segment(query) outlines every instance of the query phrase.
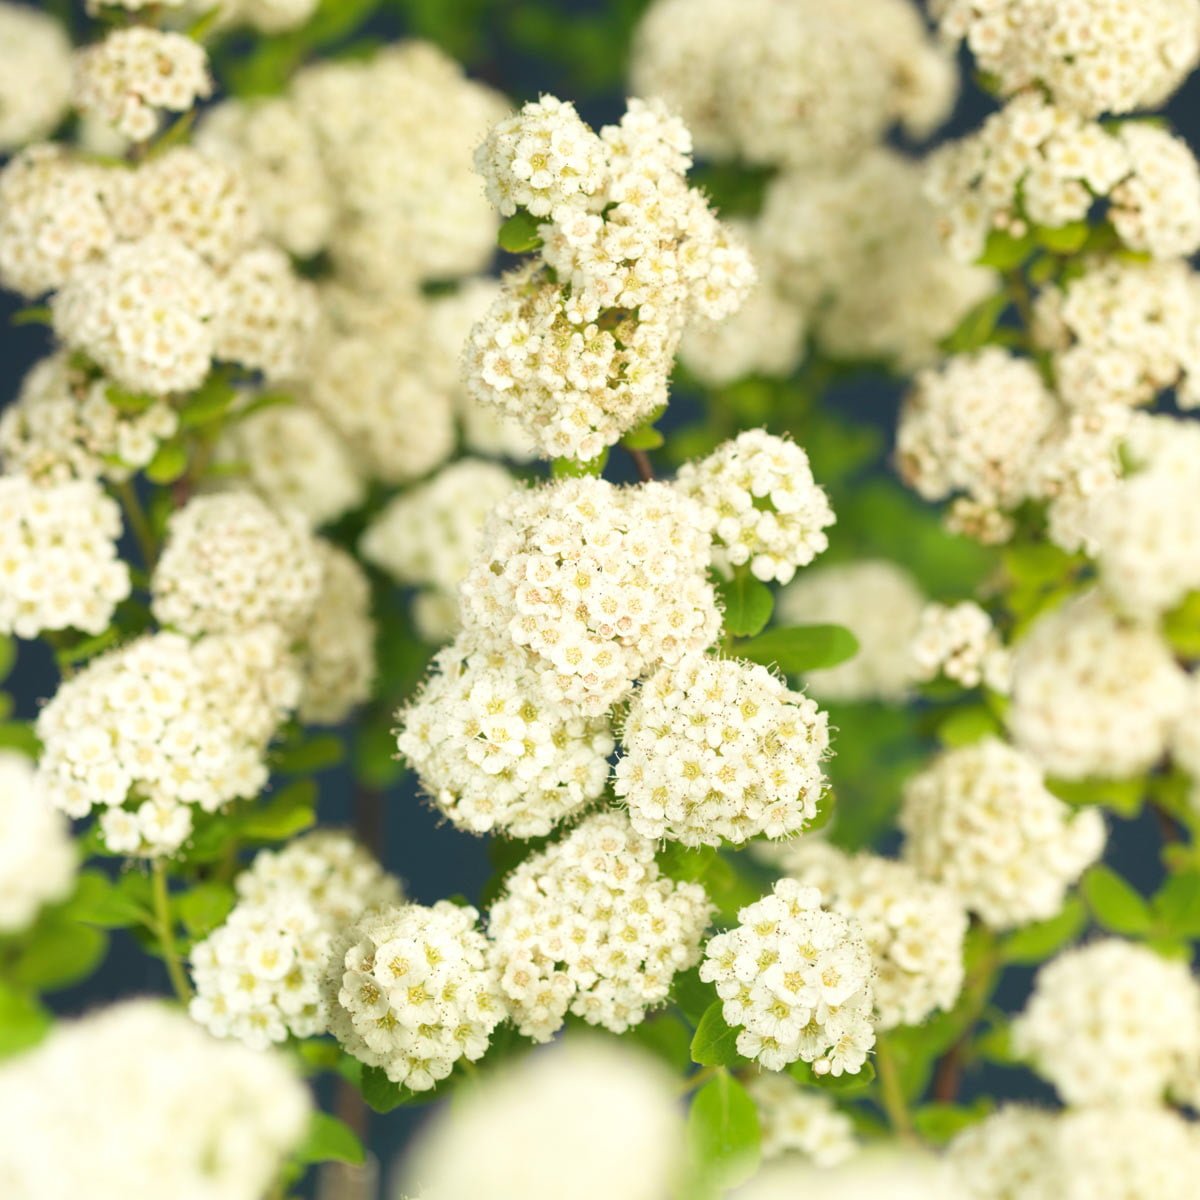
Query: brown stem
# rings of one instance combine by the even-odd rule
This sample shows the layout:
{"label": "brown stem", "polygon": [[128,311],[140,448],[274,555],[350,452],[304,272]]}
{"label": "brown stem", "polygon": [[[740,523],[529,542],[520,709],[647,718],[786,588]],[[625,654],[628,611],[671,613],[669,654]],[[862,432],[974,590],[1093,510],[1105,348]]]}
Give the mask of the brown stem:
{"label": "brown stem", "polygon": [[963,1064],[964,1044],[960,1039],[942,1057],[937,1064],[933,1082],[933,1097],[936,1102],[948,1104],[952,1104],[957,1100]]}
{"label": "brown stem", "polygon": [[650,482],[654,480],[655,476],[652,464],[647,453],[643,450],[625,447],[633,460],[640,482]]}

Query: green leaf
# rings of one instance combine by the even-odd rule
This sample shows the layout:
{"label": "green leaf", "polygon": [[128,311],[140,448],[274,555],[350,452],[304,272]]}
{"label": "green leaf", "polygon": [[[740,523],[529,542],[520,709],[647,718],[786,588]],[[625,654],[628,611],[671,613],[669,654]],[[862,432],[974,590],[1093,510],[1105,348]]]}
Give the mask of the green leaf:
{"label": "green leaf", "polygon": [[1171,876],[1152,900],[1159,929],[1169,937],[1187,939],[1200,938],[1200,873],[1194,870]]}
{"label": "green leaf", "polygon": [[624,1039],[636,1043],[668,1064],[678,1073],[683,1073],[691,1061],[690,1054],[691,1033],[687,1024],[675,1012],[665,1011],[652,1016],[633,1027],[624,1035]]}
{"label": "green leaf", "polygon": [[621,444],[630,450],[651,450],[664,446],[665,438],[661,431],[649,423],[638,427],[626,434],[621,440]]}
{"label": "green leaf", "polygon": [[151,482],[161,486],[165,486],[175,482],[186,472],[188,464],[188,456],[186,446],[180,441],[173,440],[160,445],[154,456],[143,472]]}
{"label": "green leaf", "polygon": [[676,975],[671,988],[671,1000],[693,1026],[697,1026],[716,997],[714,986],[699,979],[699,969],[694,967]]}
{"label": "green leaf", "polygon": [[69,920],[102,928],[123,928],[146,923],[151,917],[150,911],[139,904],[128,889],[115,884],[102,871],[91,869],[81,872],[77,880],[75,893],[62,909],[62,915]]}
{"label": "green leaf", "polygon": [[314,825],[316,818],[315,809],[317,797],[316,784],[310,779],[301,779],[294,782],[276,794],[264,806],[249,808],[236,822],[237,833],[246,839],[258,841],[282,841]]}
{"label": "green leaf", "polygon": [[1001,291],[990,296],[968,312],[959,325],[943,342],[943,350],[948,354],[958,354],[980,349],[991,341],[999,320],[1009,305],[1009,298],[1005,292]]}
{"label": "green leaf", "polygon": [[375,1112],[386,1113],[410,1102],[413,1094],[390,1080],[382,1068],[364,1066],[361,1075],[361,1089],[364,1100]]}
{"label": "green leaf", "polygon": [[17,951],[6,972],[7,979],[18,987],[39,991],[52,991],[66,987],[85,979],[97,968],[107,952],[108,938],[104,932],[92,926],[70,922],[55,915],[41,919]]}
{"label": "green leaf", "polygon": [[1089,870],[1083,878],[1081,888],[1083,895],[1097,922],[1107,929],[1120,934],[1135,936],[1148,934],[1153,926],[1153,914],[1145,899],[1124,880],[1107,866],[1097,865]]}
{"label": "green leaf", "polygon": [[6,679],[11,673],[17,659],[17,648],[15,640],[8,636],[0,635],[0,681]]}
{"label": "green leaf", "polygon": [[760,633],[770,620],[774,606],[774,597],[769,587],[752,576],[746,568],[739,568],[732,579],[721,579],[715,586],[724,611],[723,621],[725,630],[736,637],[752,637]]}
{"label": "green leaf", "polygon": [[1059,914],[1049,919],[1031,924],[1008,935],[1000,942],[1000,950],[1005,962],[1026,965],[1038,963],[1048,958],[1065,945],[1075,940],[1087,925],[1087,912],[1084,905],[1077,896],[1070,896]]}
{"label": "green leaf", "polygon": [[743,1064],[747,1061],[735,1048],[739,1031],[726,1022],[723,1015],[723,1004],[718,998],[705,1010],[691,1040],[690,1051],[692,1061],[700,1065],[725,1067]]}
{"label": "green leaf", "polygon": [[784,674],[793,675],[835,666],[852,658],[858,651],[858,641],[848,628],[830,624],[816,624],[772,629],[735,646],[734,651],[738,657],[769,666],[777,666]]}
{"label": "green leaf", "polygon": [[19,722],[0,722],[0,748],[16,750],[32,758],[37,756],[40,750],[40,744],[31,723]]}
{"label": "green leaf", "polygon": [[1032,232],[1018,239],[1002,230],[993,230],[989,235],[983,252],[977,261],[978,265],[1005,272],[1013,270],[1023,262],[1035,246],[1035,240]]}
{"label": "green leaf", "polygon": [[558,458],[553,460],[551,464],[551,474],[554,479],[589,477],[600,477],[608,461],[610,451],[606,448],[597,456],[589,460],[579,460],[568,458]]}
{"label": "green leaf", "polygon": [[131,392],[116,385],[109,383],[104,392],[109,403],[121,413],[129,415],[135,415],[143,412],[156,403],[156,397],[149,394]]}
{"label": "green leaf", "polygon": [[307,775],[336,766],[345,759],[345,745],[342,739],[334,734],[325,734],[303,740],[297,744],[280,749],[273,757],[274,766],[283,774]]}
{"label": "green leaf", "polygon": [[361,1165],[365,1160],[365,1150],[357,1135],[343,1121],[319,1110],[313,1112],[305,1138],[294,1153],[294,1160],[304,1165],[333,1161]]}
{"label": "green leaf", "polygon": [[1066,781],[1052,778],[1047,780],[1047,788],[1066,803],[1076,807],[1091,806],[1103,806],[1128,819],[1135,817],[1141,812],[1145,799],[1145,780],[1141,777],[1125,780],[1090,779],[1079,781]]}
{"label": "green leaf", "polygon": [[207,881],[198,884],[193,888],[177,897],[177,911],[190,936],[197,939],[204,938],[222,923],[235,905],[234,889],[227,884],[216,881]]}
{"label": "green leaf", "polygon": [[1164,635],[1177,655],[1188,660],[1200,658],[1200,590],[1189,593],[1182,603],[1166,615],[1163,620],[1162,629]]}
{"label": "green leaf", "polygon": [[923,1139],[936,1145],[942,1145],[952,1140],[958,1133],[985,1118],[995,1107],[990,1099],[982,1098],[973,1104],[968,1106],[940,1103],[929,1103],[915,1110],[913,1114],[913,1126]]}
{"label": "green leaf", "polygon": [[523,209],[517,211],[502,224],[499,230],[497,239],[499,247],[506,252],[514,254],[525,254],[541,247],[542,241],[539,231],[540,221]]}
{"label": "green leaf", "polygon": [[223,378],[215,375],[193,396],[186,402],[180,413],[180,423],[183,428],[197,428],[219,420],[226,415],[237,397],[237,391]]}
{"label": "green leaf", "polygon": [[691,1158],[707,1176],[727,1187],[735,1185],[749,1178],[757,1168],[761,1151],[760,1123],[755,1105],[740,1083],[723,1069],[696,1093],[688,1115],[687,1130]]}
{"label": "green leaf", "polygon": [[1064,255],[1073,255],[1079,252],[1087,241],[1090,233],[1090,227],[1087,221],[1072,221],[1059,227],[1036,226],[1034,231],[1037,241],[1055,254]]}
{"label": "green leaf", "polygon": [[38,325],[51,326],[53,322],[52,310],[47,306],[29,306],[21,309],[14,313],[10,319],[10,324],[15,327],[19,327],[31,325]]}
{"label": "green leaf", "polygon": [[973,705],[967,707],[954,709],[937,727],[937,739],[946,747],[959,747],[973,743],[990,736],[996,736],[1002,733],[1000,725],[990,710],[984,705]]}
{"label": "green leaf", "polygon": [[42,1040],[52,1023],[51,1015],[34,996],[0,981],[0,1059],[30,1048]]}
{"label": "green leaf", "polygon": [[223,6],[218,4],[213,7],[201,13],[186,30],[186,35],[195,41],[203,43],[216,28],[221,18]]}
{"label": "green leaf", "polygon": [[832,788],[827,788],[818,799],[816,813],[812,820],[804,826],[804,833],[813,833],[827,826],[833,818],[837,810],[836,796]]}
{"label": "green leaf", "polygon": [[854,1093],[867,1089],[876,1078],[876,1070],[872,1061],[868,1059],[857,1073],[844,1073],[840,1075],[826,1074],[816,1074],[808,1062],[798,1061],[790,1064],[787,1070],[792,1077],[802,1084],[832,1092],[843,1093]]}

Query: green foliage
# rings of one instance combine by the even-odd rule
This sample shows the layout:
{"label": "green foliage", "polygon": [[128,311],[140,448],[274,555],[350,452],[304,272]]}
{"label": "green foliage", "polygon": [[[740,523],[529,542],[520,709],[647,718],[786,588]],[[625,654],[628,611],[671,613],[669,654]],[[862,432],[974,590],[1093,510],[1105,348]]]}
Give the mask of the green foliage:
{"label": "green foliage", "polygon": [[946,1144],[965,1129],[985,1118],[994,1108],[993,1103],[985,1097],[969,1105],[960,1105],[937,1103],[923,1105],[913,1113],[913,1127],[925,1141],[938,1146]]}
{"label": "green foliage", "polygon": [[662,432],[656,429],[652,421],[639,426],[625,435],[621,440],[622,445],[631,450],[653,450],[662,447],[665,443],[665,438]]}
{"label": "green foliage", "polygon": [[729,1067],[746,1065],[748,1061],[737,1052],[736,1045],[739,1030],[728,1025],[724,1019],[722,1002],[718,999],[712,1002],[702,1016],[690,1043],[691,1060],[699,1065]]}
{"label": "green foliage", "polygon": [[853,658],[858,651],[858,643],[852,632],[844,627],[830,624],[814,624],[804,626],[778,627],[735,645],[735,652],[738,656],[763,665],[774,666],[788,675],[804,674],[810,671],[832,667]]}
{"label": "green foliage", "polygon": [[0,1060],[36,1045],[47,1033],[52,1023],[52,1016],[33,995],[0,979]]}
{"label": "green foliage", "polygon": [[1182,658],[1188,660],[1200,659],[1200,591],[1195,591],[1188,594],[1182,602],[1165,616],[1162,623],[1162,632],[1174,651]]}
{"label": "green foliage", "polygon": [[97,868],[80,872],[74,894],[61,911],[65,919],[106,929],[119,929],[147,923],[151,920],[148,890],[144,877],[131,872],[121,876],[115,883]]}
{"label": "green foliage", "polygon": [[332,1161],[360,1165],[365,1161],[365,1151],[357,1135],[342,1121],[321,1111],[315,1111],[312,1115],[304,1140],[296,1150],[293,1157],[296,1164],[307,1165]]}
{"label": "green foliage", "polygon": [[601,476],[609,458],[609,452],[607,447],[601,454],[591,460],[578,460],[567,458],[554,459],[551,465],[551,475],[553,479],[588,477],[597,477]]}
{"label": "green foliage", "polygon": [[761,1136],[758,1116],[754,1104],[742,1085],[722,1067],[695,1095],[688,1115],[687,1130],[691,1159],[705,1178],[727,1188],[748,1179],[758,1165],[761,1149]]}
{"label": "green foliage", "polygon": [[942,343],[942,348],[947,355],[954,355],[977,350],[993,342],[1000,319],[1011,304],[1006,293],[998,292],[986,298],[967,313],[958,326]]}
{"label": "green foliage", "polygon": [[108,948],[108,937],[102,929],[65,919],[60,913],[50,910],[43,913],[31,930],[0,941],[0,979],[19,990],[42,992],[58,990],[72,985],[90,976],[103,960]]}
{"label": "green foliage", "polygon": [[1038,964],[1077,939],[1087,924],[1087,910],[1077,895],[1068,897],[1061,912],[1051,918],[1025,926],[1006,936],[1000,943],[1000,952],[1005,962],[1024,965]]}
{"label": "green foliage", "polygon": [[718,578],[716,585],[717,594],[723,609],[723,623],[726,632],[736,637],[752,637],[760,633],[770,621],[774,606],[774,597],[769,587],[753,577],[747,569],[743,567],[737,570],[731,579]]}
{"label": "green foliage", "polygon": [[212,880],[199,884],[177,897],[177,912],[188,934],[197,941],[204,938],[221,924],[233,908],[236,898],[233,888],[228,884]]}
{"label": "green foliage", "polygon": [[804,1085],[821,1089],[829,1092],[850,1095],[866,1091],[876,1079],[876,1068],[869,1058],[858,1072],[835,1075],[831,1073],[822,1075],[814,1071],[809,1063],[798,1061],[789,1065],[787,1071],[796,1081]]}
{"label": "green foliage", "polygon": [[525,254],[539,249],[543,243],[539,231],[540,221],[522,208],[502,223],[498,232],[497,241],[500,249],[512,254]]}
{"label": "green foliage", "polygon": [[338,765],[346,758],[346,748],[342,738],[334,734],[306,736],[302,731],[298,737],[288,744],[279,748],[272,757],[274,767],[285,775],[305,775],[328,769]]}
{"label": "green foliage", "polygon": [[1096,921],[1110,931],[1123,935],[1142,936],[1149,934],[1154,924],[1153,912],[1145,899],[1109,867],[1098,865],[1090,869],[1083,878],[1081,886],[1083,895]]}
{"label": "green foliage", "polygon": [[232,833],[245,840],[267,842],[282,841],[312,826],[316,820],[315,810],[317,791],[315,783],[306,778],[294,782],[275,794],[265,805],[250,805],[239,817],[234,819]]}
{"label": "green foliage", "polygon": [[177,438],[161,444],[143,472],[150,482],[162,486],[170,485],[180,479],[188,469],[188,451],[185,443]]}
{"label": "green foliage", "polygon": [[1066,781],[1052,778],[1047,781],[1048,789],[1065,802],[1075,807],[1090,806],[1102,806],[1127,819],[1135,817],[1141,812],[1146,798],[1146,785],[1144,779],[1138,777],[1124,780],[1090,779],[1079,781]]}
{"label": "green foliage", "polygon": [[977,261],[978,265],[991,268],[1003,272],[1009,272],[1019,267],[1031,253],[1037,243],[1034,233],[1030,232],[1018,238],[1002,230],[994,229],[989,233],[984,251]]}

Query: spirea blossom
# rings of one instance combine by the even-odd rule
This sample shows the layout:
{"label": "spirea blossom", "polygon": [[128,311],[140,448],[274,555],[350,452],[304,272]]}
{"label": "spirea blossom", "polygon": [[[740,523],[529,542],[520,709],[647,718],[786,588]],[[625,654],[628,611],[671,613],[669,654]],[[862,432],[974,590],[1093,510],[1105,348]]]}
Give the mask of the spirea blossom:
{"label": "spirea blossom", "polygon": [[1160,1103],[1170,1083],[1186,1068],[1200,1062],[1200,987],[1186,962],[1164,959],[1151,949],[1116,939],[1105,939],[1061,954],[1039,970],[1029,1002],[1012,1024],[1013,1049],[1056,1087],[1064,1101],[1071,1106]]}
{"label": "spirea blossom", "polygon": [[[99,1200],[158,1195],[201,1200],[258,1200],[270,1190],[290,1155],[304,1139],[312,1106],[309,1094],[284,1058],[215,1041],[182,1014],[157,1001],[137,998],[58,1025],[38,1047],[6,1062],[0,1073],[0,1119],[9,1132],[0,1146],[0,1179],[11,1197],[89,1197]],[[70,1152],[64,1152],[64,1130],[70,1130]]]}
{"label": "spirea blossom", "polygon": [[761,581],[789,583],[797,567],[805,566],[828,547],[826,530],[836,519],[825,492],[815,483],[806,453],[795,443],[762,430],[748,430],[720,446],[703,460],[685,463],[679,472],[675,486],[700,504],[705,524],[714,539],[714,563],[728,575],[733,568],[748,565],[752,574]]}
{"label": "spirea blossom", "polygon": [[1106,837],[1103,819],[1095,809],[1071,810],[1046,788],[1041,768],[1031,757],[992,737],[944,752],[906,783],[898,824],[905,837],[903,856],[924,877],[947,886],[970,911],[996,930],[1052,917],[1061,910],[1066,891],[1102,853]]}
{"label": "spirea blossom", "polygon": [[716,0],[658,0],[649,9],[635,32],[631,70],[636,93],[663,97],[695,131],[698,147],[706,156],[809,167],[846,161],[883,137],[898,122],[912,135],[925,136],[944,119],[953,103],[957,82],[951,60],[934,45],[915,6],[904,0],[753,0],[733,8]]}
{"label": "spirea blossom", "polygon": [[59,287],[77,267],[106,253],[116,238],[107,201],[115,172],[73,159],[64,148],[52,143],[38,143],[18,153],[0,171],[0,284],[31,299]]}
{"label": "spirea blossom", "polygon": [[95,635],[107,628],[118,603],[130,595],[131,581],[128,567],[117,555],[117,542],[122,530],[119,506],[90,478],[43,486],[24,475],[1,475],[0,480],[0,633],[11,633],[21,638],[33,638],[43,631],[75,629]]}
{"label": "spirea blossom", "polygon": [[956,1136],[949,1149],[948,1162],[963,1200],[1132,1200],[1189,1200],[1195,1189],[1196,1172],[1200,1170],[1200,1138],[1194,1124],[1170,1109],[1156,1106],[1115,1106],[1054,1113],[1009,1104]]}
{"label": "spirea blossom", "polygon": [[[631,101],[620,123],[593,134],[566,105],[547,109],[553,98],[544,98],[504,126],[496,142],[482,147],[477,163],[493,196],[511,212],[514,170],[527,168],[547,124],[567,128],[558,139],[564,157],[533,177],[550,190],[542,202],[521,194],[547,221],[540,226],[542,266],[532,262],[505,277],[499,298],[471,335],[466,352],[466,374],[471,395],[517,418],[547,456],[591,459],[666,404],[670,371],[684,326],[694,318],[719,319],[737,310],[755,275],[746,251],[717,219],[703,194],[687,185],[691,143],[687,129],[658,102]],[[575,145],[580,126],[597,158],[594,169]],[[587,192],[571,191],[579,184],[572,170],[585,177]],[[566,171],[566,180],[551,184],[556,171]],[[575,202],[579,195],[593,196],[587,204]]]}
{"label": "spirea blossom", "polygon": [[686,653],[710,646],[721,623],[712,586],[705,575],[711,546],[699,506],[664,483],[622,489],[599,479],[583,478],[518,492],[497,506],[484,532],[481,553],[462,586],[461,599],[465,627],[505,637],[528,652],[529,662],[550,697],[579,707],[585,714],[599,715],[629,692],[633,682],[661,664],[676,664]]}
{"label": "spirea blossom", "polygon": [[1039,83],[1058,104],[1087,116],[1157,107],[1176,89],[1200,59],[1200,16],[1191,0],[1085,0],[1069,5],[1058,0],[934,0],[932,10],[946,36],[966,41],[982,70],[994,77],[1002,94],[1011,94]]}
{"label": "spirea blossom", "polygon": [[474,1087],[457,1090],[455,1104],[441,1108],[420,1132],[402,1171],[403,1184],[424,1200],[452,1200],[486,1196],[490,1200],[561,1200],[565,1184],[574,1200],[661,1200],[675,1184],[685,1156],[683,1124],[677,1082],[655,1057],[619,1042],[572,1038],[542,1052],[508,1060]]}
{"label": "spirea blossom", "polygon": [[[277,34],[300,26],[310,19],[317,8],[319,0],[219,0],[222,24],[247,26],[267,34]],[[206,8],[207,0],[198,0],[201,11],[210,11]]]}
{"label": "spirea blossom", "polygon": [[48,801],[75,819],[101,809],[99,824],[107,847],[115,853],[157,855],[173,853],[190,836],[194,806],[213,813],[234,799],[255,797],[268,780],[265,750],[275,731],[299,699],[300,680],[284,654],[282,635],[272,626],[193,642],[170,631],[147,635],[91,660],[80,672],[64,682],[39,715],[35,728],[45,750],[38,764],[38,782]]}
{"label": "spirea blossom", "polygon": [[[513,476],[503,466],[465,457],[441,470],[432,480],[392,499],[372,521],[358,543],[365,559],[381,568],[400,584],[421,587],[452,600],[459,583],[465,578],[479,549],[482,529],[492,510],[519,486]],[[428,614],[428,607],[414,610],[419,632],[430,641],[440,641],[456,630],[429,626],[421,617]]]}
{"label": "spirea blossom", "polygon": [[410,904],[371,911],[350,927],[334,950],[326,983],[330,1030],[348,1052],[368,1066],[382,1068],[390,1080],[414,1091],[429,1090],[448,1075],[460,1058],[473,1062],[485,1054],[493,1030],[507,1016],[484,935],[478,931],[476,909],[441,900],[431,907]]}
{"label": "spirea blossom", "polygon": [[35,364],[22,382],[17,397],[0,412],[0,458],[7,472],[25,474],[41,483],[64,483],[76,478],[85,479],[103,477],[122,481],[153,458],[161,441],[174,435],[178,425],[177,413],[167,404],[158,400],[136,411],[124,411],[108,399],[106,383],[73,366],[68,355],[59,352]]}
{"label": "spirea blossom", "polygon": [[1126,262],[1100,259],[1062,287],[1050,286],[1037,297],[1033,331],[1038,347],[1050,353],[1057,390],[1063,401],[1074,409],[1093,409],[1109,403],[1147,405],[1166,389],[1175,387],[1180,407],[1194,407],[1200,399],[1200,281],[1185,262]]}
{"label": "spirea blossom", "polygon": [[[367,486],[351,451],[319,412],[299,403],[272,405],[229,422],[221,433],[216,452],[217,461],[244,465],[246,483],[275,509],[299,512],[314,526],[327,525],[364,501]],[[3,449],[3,417],[0,417],[0,453]]]}
{"label": "spirea blossom", "polygon": [[778,619],[787,624],[835,623],[849,628],[860,644],[857,655],[836,667],[809,672],[805,676],[806,685],[815,697],[828,701],[901,700],[913,682],[910,646],[926,602],[914,578],[897,564],[884,560],[863,559],[850,563],[815,567],[799,575],[778,597]]}
{"label": "spirea blossom", "polygon": [[818,888],[826,905],[859,923],[871,953],[874,970],[872,980],[877,1028],[889,1029],[901,1025],[919,1025],[936,1010],[952,1009],[964,984],[963,943],[969,920],[961,901],[950,888],[922,878],[911,865],[866,853],[850,856],[827,843],[812,839],[770,848],[770,859],[805,886]]}
{"label": "spirea blossom", "polygon": [[215,347],[212,323],[219,301],[217,280],[202,258],[180,241],[160,235],[115,245],[104,259],[82,266],[71,275],[51,303],[55,333],[69,348],[85,352],[118,384],[131,391],[157,396],[196,389],[207,376]]}
{"label": "spirea blossom", "polygon": [[400,903],[400,886],[354,839],[340,832],[316,832],[292,842],[281,850],[263,850],[236,881],[239,900],[223,924],[190,951],[191,972],[196,994],[189,1006],[190,1015],[217,1036],[234,1038],[260,1049],[290,1036],[309,1037],[327,1032],[328,1017],[324,981],[335,936],[371,907]]}
{"label": "spirea blossom", "polygon": [[51,134],[65,115],[70,103],[71,45],[57,17],[17,4],[3,3],[0,7],[0,153],[8,153],[27,143]]}
{"label": "spirea blossom", "polygon": [[1167,131],[1148,124],[1127,121],[1111,131],[1072,112],[1053,106],[1037,93],[1025,93],[986,120],[978,132],[940,148],[929,162],[926,192],[939,211],[941,230],[951,251],[963,261],[972,262],[983,253],[989,234],[995,231],[1022,238],[1031,223],[1053,229],[1088,219],[1098,198],[1105,200],[1107,220],[1128,248],[1163,258],[1191,255],[1200,245],[1200,170],[1188,145]]}
{"label": "spirea blossom", "polygon": [[155,135],[162,112],[184,113],[212,93],[206,52],[198,43],[181,34],[156,30],[144,24],[111,31],[102,41],[77,52],[75,67],[75,104],[83,114],[93,114],[133,141],[143,141]]}
{"label": "spirea blossom", "polygon": [[42,906],[66,900],[76,879],[77,855],[68,823],[62,815],[47,805],[36,788],[33,764],[25,756],[10,750],[0,750],[0,936],[19,932],[31,924]]}
{"label": "spirea blossom", "polygon": [[1170,728],[1185,700],[1185,677],[1159,633],[1151,624],[1121,618],[1098,592],[1089,592],[1040,616],[1014,649],[1011,706],[1006,719],[1015,742],[1052,774],[1068,780],[1092,777],[1123,778],[1143,773],[1164,753]]}
{"label": "spirea blossom", "polygon": [[760,835],[778,839],[799,832],[814,818],[826,783],[821,764],[829,749],[828,718],[815,704],[762,666],[733,659],[721,660],[697,653],[656,672],[633,695],[622,730],[622,755],[615,769],[614,793],[626,802],[634,830],[651,839],[669,838],[693,846],[743,842]]}
{"label": "spirea blossom", "polygon": [[700,969],[701,980],[715,983],[726,1023],[738,1029],[737,1051],[776,1072],[798,1060],[811,1063],[818,1074],[857,1074],[875,1041],[872,1021],[871,954],[858,922],[822,908],[820,891],[783,878],[775,883],[770,895],[738,911],[738,925],[709,939]]}
{"label": "spirea blossom", "polygon": [[808,315],[815,341],[830,357],[854,360],[882,360],[904,370],[933,363],[940,355],[939,344],[996,285],[993,273],[955,260],[940,243],[933,207],[924,195],[921,164],[884,146],[861,153],[851,164],[780,172],[766,187],[756,244],[776,275],[782,292]]}
{"label": "spirea blossom", "polygon": [[521,1032],[539,1042],[549,1041],[570,1011],[589,1023],[620,1033],[641,1022],[648,1010],[666,1001],[674,974],[694,966],[700,960],[700,943],[713,909],[701,885],[677,882],[658,874],[654,844],[634,831],[623,814],[607,811],[589,816],[565,837],[522,863],[506,879],[503,892],[488,914],[488,930],[501,972],[500,986],[513,1020]]}
{"label": "spirea blossom", "polygon": [[786,1074],[762,1074],[751,1077],[745,1087],[757,1107],[761,1128],[761,1147],[763,1158],[769,1160],[785,1155],[798,1155],[820,1168],[832,1167],[854,1156],[858,1148],[853,1123],[849,1116],[839,1110],[830,1097],[816,1091],[804,1090]]}
{"label": "spirea blossom", "polygon": [[[952,358],[941,367],[920,371],[905,399],[897,429],[896,459],[903,479],[926,500],[942,500],[960,494],[975,506],[998,512],[1016,507],[1029,491],[1028,475],[1032,458],[1058,420],[1058,406],[1033,365],[999,348],[992,347]],[[1007,533],[1007,525],[1002,519],[997,531]]]}
{"label": "spirea blossom", "polygon": [[321,587],[322,565],[316,542],[303,519],[293,512],[275,512],[251,492],[234,491],[194,497],[168,521],[167,538],[151,582],[153,612],[160,623],[189,634],[230,632],[272,622],[289,632],[299,633],[310,615]]}
{"label": "spirea blossom", "polygon": [[614,739],[604,716],[587,717],[568,705],[548,700],[539,688],[539,678],[507,644],[467,633],[437,654],[430,679],[409,706],[401,711],[398,748],[415,770],[428,797],[456,826],[479,834],[497,829],[521,838],[546,835],[556,823],[597,799],[604,790]]}
{"label": "spirea blossom", "polygon": [[[958,1188],[943,1160],[931,1153],[910,1148],[899,1149],[891,1142],[859,1153],[848,1161],[829,1167],[807,1162],[800,1158],[785,1158],[767,1166],[731,1195],[734,1200],[795,1200],[798,1196],[822,1200],[931,1200],[969,1200]],[[1021,1192],[1019,1200],[1034,1200],[1033,1196]]]}
{"label": "spirea blossom", "polygon": [[1011,687],[1011,664],[1009,654],[986,611],[973,601],[963,601],[952,605],[932,603],[925,607],[911,645],[915,678],[926,683],[942,676],[967,688],[984,687],[1004,695]]}

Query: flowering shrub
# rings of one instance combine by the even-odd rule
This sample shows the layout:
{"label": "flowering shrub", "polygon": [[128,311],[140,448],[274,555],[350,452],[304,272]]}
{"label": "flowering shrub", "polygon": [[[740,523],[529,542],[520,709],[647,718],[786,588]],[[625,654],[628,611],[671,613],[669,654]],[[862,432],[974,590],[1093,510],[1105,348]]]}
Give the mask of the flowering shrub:
{"label": "flowering shrub", "polygon": [[[485,0],[103,0],[37,9],[0,0],[0,269],[21,361],[0,412],[0,750],[0,1197],[379,1198],[394,1108],[433,1109],[387,1176],[420,1200],[757,1200],[922,1196],[945,1200],[1191,1200],[1200,1162],[1200,579],[1200,280],[1200,164],[1160,113],[1200,60],[1198,0],[633,0],[580,15],[544,0],[490,7]],[[922,148],[956,109],[961,43],[989,107],[962,136]]]}

